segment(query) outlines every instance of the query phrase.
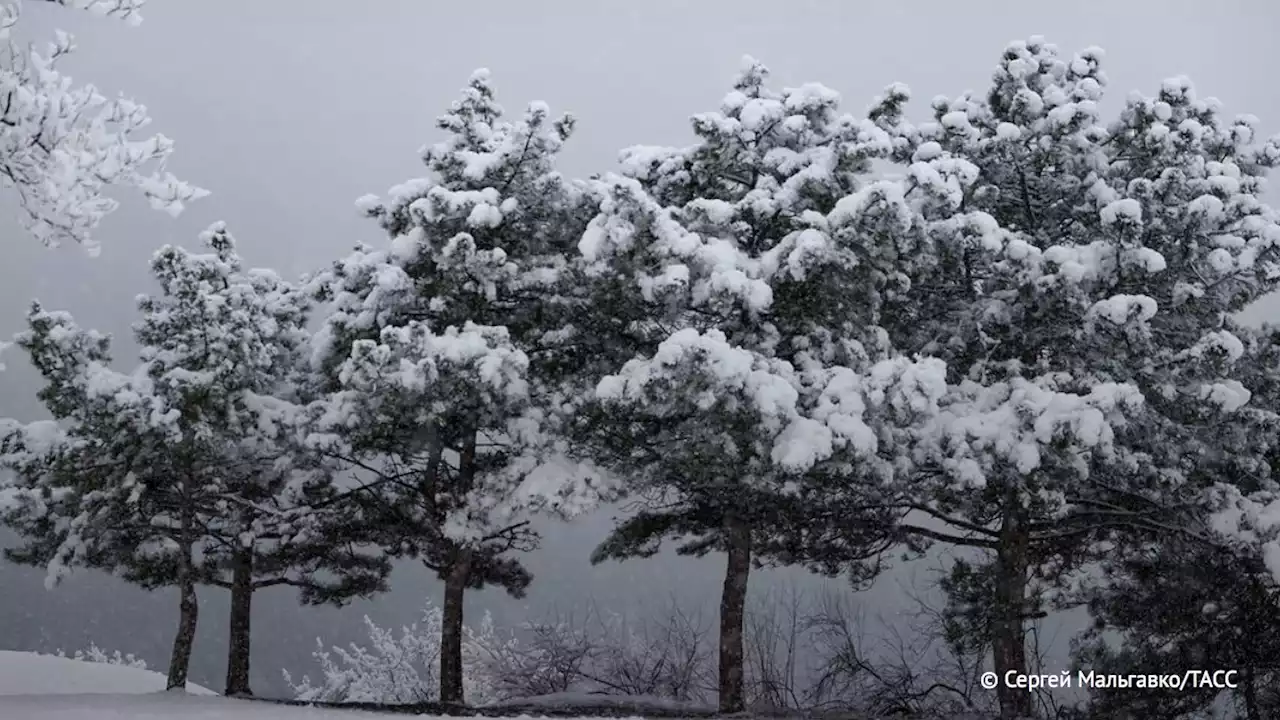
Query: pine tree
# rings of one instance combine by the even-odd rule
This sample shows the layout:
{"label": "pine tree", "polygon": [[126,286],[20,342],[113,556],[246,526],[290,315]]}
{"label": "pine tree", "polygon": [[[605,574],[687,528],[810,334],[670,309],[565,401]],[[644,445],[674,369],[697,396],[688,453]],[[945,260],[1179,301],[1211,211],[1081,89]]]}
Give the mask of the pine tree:
{"label": "pine tree", "polygon": [[1221,424],[1214,430],[1223,459],[1209,470],[1218,482],[1213,488],[1207,508],[1209,514],[1205,521],[1213,529],[1212,542],[1244,555],[1259,558],[1269,576],[1268,583],[1280,588],[1280,474],[1276,473],[1280,465],[1280,326],[1266,325],[1260,329],[1239,328],[1235,332],[1244,342],[1235,375],[1251,394],[1250,403],[1233,423]]}
{"label": "pine tree", "polygon": [[52,583],[76,565],[109,570],[145,588],[177,586],[180,593],[180,621],[169,672],[170,687],[183,687],[198,615],[197,584],[223,585],[233,590],[229,691],[247,693],[249,595],[255,588],[277,584],[303,585],[306,598],[332,600],[377,589],[389,568],[385,559],[343,549],[350,539],[337,533],[344,519],[337,504],[317,513],[314,508],[336,496],[331,476],[293,451],[288,441],[297,410],[286,385],[305,345],[306,297],[270,271],[242,269],[231,238],[219,223],[201,237],[212,252],[198,255],[168,245],[155,254],[151,266],[162,293],[138,298],[143,318],[134,328],[142,363],[128,374],[110,369],[109,338],[77,327],[70,315],[33,306],[18,344],[47,381],[39,396],[55,420],[26,424],[8,423],[2,457],[17,476],[4,493],[3,520],[25,537],[27,544],[7,554],[16,562],[48,566]]}
{"label": "pine tree", "polygon": [[[162,170],[174,144],[161,134],[142,139],[137,134],[150,122],[145,107],[125,98],[109,100],[90,85],[75,87],[57,68],[62,58],[76,49],[71,36],[61,31],[46,50],[20,46],[9,38],[21,15],[21,1],[0,5],[0,174],[7,185],[16,189],[24,226],[47,246],[71,239],[93,253],[98,249],[91,235],[100,220],[117,207],[117,201],[103,193],[110,186],[132,186],[141,191],[155,208],[179,214],[186,203],[208,194]],[[143,0],[50,0],[57,3],[138,23]]]}
{"label": "pine tree", "polygon": [[229,590],[231,598],[227,674],[224,696],[251,696],[250,672],[251,618],[253,594],[260,589],[281,586],[296,587],[304,604],[342,604],[356,597],[365,597],[388,589],[385,581],[391,570],[389,558],[375,548],[376,539],[360,524],[327,469],[301,483],[294,471],[281,471],[265,461],[251,466],[259,469],[246,473],[232,492],[237,501],[229,506],[227,516],[211,526],[202,567],[201,583]]}
{"label": "pine tree", "polygon": [[1137,533],[1110,544],[1100,564],[1101,576],[1082,593],[1096,624],[1074,650],[1077,664],[1100,673],[1161,674],[1210,668],[1235,669],[1235,687],[1189,687],[1180,692],[1157,689],[1104,692],[1092,699],[1093,712],[1110,716],[1177,717],[1204,710],[1223,696],[1230,697],[1240,717],[1259,720],[1280,711],[1280,694],[1274,692],[1280,673],[1276,660],[1280,637],[1280,559],[1273,547],[1280,528],[1272,511],[1278,487],[1275,472],[1280,455],[1280,335],[1275,327],[1257,329],[1227,325],[1243,343],[1243,354],[1232,375],[1250,392],[1250,402],[1227,421],[1205,430],[1217,452],[1203,459],[1196,471],[1214,481],[1207,503],[1197,503],[1167,521],[1181,532],[1157,530]]}
{"label": "pine tree", "polygon": [[[169,688],[184,688],[198,610],[195,592],[195,547],[198,540],[194,507],[203,496],[199,472],[208,460],[199,444],[183,432],[181,409],[170,407],[145,365],[129,375],[110,370],[109,338],[78,328],[67,313],[49,313],[34,302],[28,317],[29,330],[17,336],[17,342],[47,381],[39,396],[55,419],[12,428],[5,437],[5,461],[16,476],[6,491],[5,522],[27,539],[24,547],[5,553],[11,560],[47,566],[49,574],[45,584],[51,587],[78,565],[113,571],[146,588],[175,584],[180,590],[180,617],[169,668]],[[151,572],[155,568],[165,568],[164,577]],[[71,425],[65,431],[57,425],[58,420]]]}
{"label": "pine tree", "polygon": [[436,122],[448,139],[425,149],[422,157],[432,176],[395,187],[389,203],[362,197],[360,205],[392,239],[388,250],[361,248],[315,280],[321,296],[332,301],[332,311],[320,333],[313,361],[328,398],[315,404],[311,445],[363,475],[354,496],[392,554],[417,558],[444,581],[440,674],[441,701],[463,702],[461,651],[464,591],[494,584],[519,597],[533,578],[512,553],[533,549],[539,538],[529,524],[528,510],[547,502],[567,508],[580,500],[578,477],[546,466],[553,399],[573,365],[563,361],[562,290],[567,269],[566,255],[582,230],[577,189],[554,170],[555,156],[574,126],[569,116],[553,121],[545,104],[533,103],[518,122],[504,120],[486,71],[477,71],[459,100]]}
{"label": "pine tree", "polygon": [[[603,178],[597,190],[601,210],[582,239],[581,250],[596,302],[582,325],[608,341],[611,356],[626,361],[600,381],[576,421],[577,438],[598,462],[616,472],[641,510],[620,523],[592,560],[652,556],[664,538],[681,537],[680,554],[727,553],[727,563],[720,609],[719,701],[722,712],[743,711],[743,614],[750,569],[764,562],[804,563],[830,573],[846,568],[863,579],[877,564],[851,569],[850,558],[875,559],[892,541],[893,519],[878,492],[905,466],[906,436],[913,424],[933,411],[945,385],[943,367],[933,360],[914,362],[896,355],[879,326],[882,288],[893,283],[876,228],[898,224],[894,183],[864,180],[872,160],[891,153],[890,135],[873,124],[837,114],[838,95],[817,83],[777,92],[766,87],[767,69],[750,58],[720,110],[693,117],[698,143],[686,149],[634,148],[623,154],[624,175]],[[835,233],[837,221],[858,228]]]}
{"label": "pine tree", "polygon": [[[1135,528],[1198,532],[1167,523],[1177,507],[1202,506],[1224,454],[1215,428],[1232,420],[1249,399],[1249,391],[1232,375],[1243,349],[1227,318],[1276,285],[1277,216],[1259,200],[1263,172],[1280,160],[1280,144],[1255,142],[1255,118],[1226,121],[1215,102],[1198,100],[1185,78],[1166,81],[1157,97],[1132,96],[1118,119],[1105,124],[1097,109],[1105,86],[1098,49],[1065,58],[1038,37],[1008,47],[986,95],[935,99],[933,122],[914,125],[904,119],[905,88],[893,86],[872,115],[893,138],[895,161],[904,171],[904,204],[916,218],[895,231],[897,241],[917,248],[908,289],[890,299],[891,336],[902,351],[925,353],[947,361],[950,387],[933,441],[918,448],[924,467],[904,489],[904,506],[932,519],[932,528],[908,521],[903,530],[917,538],[983,549],[993,559],[974,576],[989,575],[983,606],[997,673],[1026,672],[1025,624],[1103,541]],[[1003,718],[1030,715],[1029,693],[1000,686]]]}
{"label": "pine tree", "polygon": [[[1280,710],[1280,590],[1257,553],[1247,554],[1183,538],[1148,534],[1142,543],[1132,541],[1119,558],[1107,563],[1101,584],[1089,594],[1089,609],[1095,624],[1073,649],[1077,667],[1100,674],[1133,675],[1183,675],[1189,671],[1233,670],[1232,688],[1190,686],[1177,690],[1166,688],[1128,688],[1094,692],[1089,707],[1095,716],[1140,718],[1183,717],[1206,710],[1222,696],[1231,698],[1242,719],[1265,720]],[[1106,638],[1118,634],[1119,641]]]}

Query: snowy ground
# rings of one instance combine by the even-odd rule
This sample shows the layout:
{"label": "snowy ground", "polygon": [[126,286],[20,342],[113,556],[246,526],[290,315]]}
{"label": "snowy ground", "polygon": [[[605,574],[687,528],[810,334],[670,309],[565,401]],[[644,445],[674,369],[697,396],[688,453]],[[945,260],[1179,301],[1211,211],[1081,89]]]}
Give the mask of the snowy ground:
{"label": "snowy ground", "polygon": [[[155,672],[118,665],[86,662],[64,657],[12,651],[0,651],[0,708],[4,708],[9,696],[85,694],[143,694],[164,691],[166,683],[165,676]],[[192,683],[188,683],[188,691],[193,694],[206,696],[215,695],[212,691]],[[8,716],[0,712],[0,717],[7,720]]]}
{"label": "snowy ground", "polygon": [[354,711],[285,706],[217,697],[161,692],[148,694],[24,695],[0,696],[0,717],[4,720],[365,720],[394,718],[398,716]]}
{"label": "snowy ground", "polygon": [[60,657],[0,650],[0,720],[360,720],[393,718],[398,716],[350,710],[288,706],[223,698],[205,688],[189,683],[187,693],[164,691],[165,679],[162,674],[123,666],[89,662]]}
{"label": "snowy ground", "polygon": [[154,672],[117,665],[79,661],[75,659],[0,650],[0,720],[364,720],[368,718],[387,718],[387,715],[283,706],[234,700],[220,697],[208,689],[189,683],[187,693],[165,693],[165,676]]}

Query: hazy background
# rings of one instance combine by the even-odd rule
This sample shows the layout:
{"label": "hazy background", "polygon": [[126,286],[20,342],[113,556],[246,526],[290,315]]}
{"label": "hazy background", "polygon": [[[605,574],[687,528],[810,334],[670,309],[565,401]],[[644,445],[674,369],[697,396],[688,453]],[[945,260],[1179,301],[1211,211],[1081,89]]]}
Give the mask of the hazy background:
{"label": "hazy background", "polygon": [[[176,220],[148,209],[140,197],[121,193],[125,205],[98,230],[104,253],[94,260],[75,247],[43,249],[14,223],[12,196],[0,197],[0,228],[5,256],[0,268],[0,339],[21,328],[27,302],[38,296],[49,308],[70,310],[82,324],[115,334],[117,357],[131,362],[135,294],[151,291],[146,264],[152,251],[165,242],[195,246],[197,234],[214,220],[227,220],[248,262],[293,275],[328,264],[358,241],[383,242],[380,229],[355,214],[354,199],[424,174],[416,150],[437,137],[432,123],[478,66],[492,69],[500,101],[513,114],[535,98],[578,115],[580,128],[564,155],[564,171],[577,176],[611,168],[618,150],[632,144],[683,144],[691,140],[687,116],[717,107],[745,53],[765,61],[780,85],[819,81],[843,93],[846,111],[861,112],[890,81],[905,81],[914,91],[913,115],[919,117],[933,96],[984,88],[1006,42],[1040,34],[1069,52],[1096,44],[1108,50],[1105,69],[1111,83],[1107,109],[1115,110],[1130,89],[1153,94],[1163,78],[1184,73],[1233,112],[1259,115],[1268,134],[1280,130],[1280,95],[1273,74],[1280,69],[1280,6],[1270,0],[1203,2],[1132,0],[1096,2],[847,2],[728,0],[619,2],[435,2],[419,0],[150,0],[140,28],[28,1],[24,36],[43,41],[55,27],[75,32],[82,50],[63,66],[79,82],[91,81],[110,95],[121,91],[149,105],[158,129],[178,142],[172,171],[214,192]],[[486,608],[508,623],[588,602],[631,612],[660,607],[673,598],[713,619],[721,580],[722,558],[695,561],[668,556],[590,568],[587,555],[611,525],[608,511],[550,531],[541,550],[526,559],[536,578],[526,601],[514,601],[493,590],[469,595],[471,618]],[[52,592],[43,589],[43,572],[0,565],[0,649],[74,650],[90,643],[137,654],[163,668],[177,614],[175,598],[166,592],[144,593],[97,573],[83,571]],[[396,626],[416,620],[423,596],[437,597],[438,584],[422,568],[407,564],[394,575],[392,593],[341,610],[298,608],[290,591],[260,593],[254,615],[254,686],[260,694],[282,693],[279,669],[314,670],[309,656],[318,634],[339,643],[365,638],[361,616]],[[224,670],[226,593],[204,590],[193,679],[220,691]],[[0,380],[0,416],[40,418],[35,374],[13,353]],[[870,611],[891,617],[905,608],[902,587],[913,571],[907,567],[887,576],[859,599]],[[782,584],[820,585],[801,572],[754,575],[755,591]],[[1059,655],[1078,617],[1057,634]],[[1249,314],[1261,319],[1278,307],[1274,302]]]}

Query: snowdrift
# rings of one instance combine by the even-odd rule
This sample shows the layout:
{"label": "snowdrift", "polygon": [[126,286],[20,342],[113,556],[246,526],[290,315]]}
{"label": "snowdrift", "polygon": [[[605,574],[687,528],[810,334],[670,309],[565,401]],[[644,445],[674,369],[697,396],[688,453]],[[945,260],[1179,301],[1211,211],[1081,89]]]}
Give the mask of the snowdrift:
{"label": "snowdrift", "polygon": [[4,720],[393,720],[398,716],[345,710],[317,709],[302,707],[291,707],[213,696],[201,696],[162,692],[147,694],[35,695],[0,696],[0,717]]}
{"label": "snowdrift", "polygon": [[[76,660],[71,658],[12,651],[0,651],[0,696],[27,695],[120,694],[139,694],[159,692],[165,690],[166,678],[164,674],[124,666]],[[211,690],[188,682],[187,692],[198,695],[216,695]]]}

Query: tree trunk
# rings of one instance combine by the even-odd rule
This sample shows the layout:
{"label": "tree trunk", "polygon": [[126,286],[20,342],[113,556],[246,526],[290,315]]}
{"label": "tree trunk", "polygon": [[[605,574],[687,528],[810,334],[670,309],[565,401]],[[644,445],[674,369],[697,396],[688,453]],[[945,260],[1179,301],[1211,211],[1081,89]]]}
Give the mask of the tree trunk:
{"label": "tree trunk", "polygon": [[445,577],[445,586],[440,644],[440,701],[444,703],[463,704],[465,701],[463,683],[462,642],[465,592],[469,579],[471,563],[471,551],[464,549],[458,552]]}
{"label": "tree trunk", "polygon": [[742,712],[745,708],[744,673],[745,655],[743,633],[746,597],[751,561],[751,544],[750,527],[734,517],[726,521],[724,530],[728,557],[720,607],[719,666],[719,708],[722,713]]}
{"label": "tree trunk", "polygon": [[237,548],[232,567],[228,657],[225,696],[251,696],[250,680],[251,628],[253,558],[251,549]]}
{"label": "tree trunk", "polygon": [[198,617],[198,603],[195,587],[192,554],[193,549],[191,541],[185,541],[182,548],[178,571],[178,584],[180,592],[180,613],[178,629],[174,641],[168,670],[167,689],[181,689],[185,691]]}
{"label": "tree trunk", "polygon": [[1005,517],[1000,532],[996,563],[994,616],[992,626],[992,641],[994,668],[998,678],[997,691],[1002,720],[1019,720],[1032,717],[1032,694],[1025,688],[1014,687],[1005,682],[1006,674],[1013,673],[1012,680],[1027,673],[1027,663],[1024,622],[1026,615],[1026,594],[1028,586],[1029,556],[1029,537],[1022,523],[1021,504],[1015,496],[1007,500]]}
{"label": "tree trunk", "polygon": [[1247,720],[1265,720],[1259,705],[1254,668],[1250,666],[1244,669],[1243,694]]}

